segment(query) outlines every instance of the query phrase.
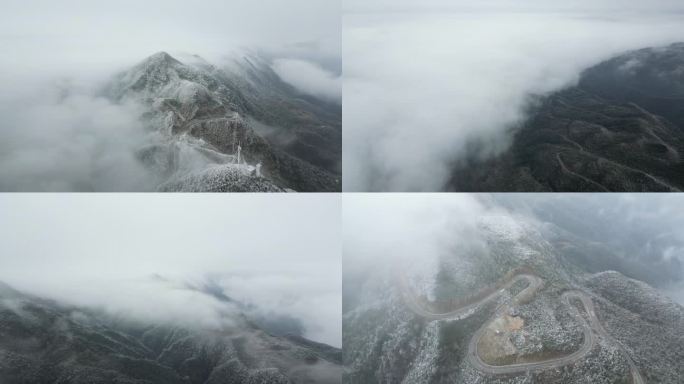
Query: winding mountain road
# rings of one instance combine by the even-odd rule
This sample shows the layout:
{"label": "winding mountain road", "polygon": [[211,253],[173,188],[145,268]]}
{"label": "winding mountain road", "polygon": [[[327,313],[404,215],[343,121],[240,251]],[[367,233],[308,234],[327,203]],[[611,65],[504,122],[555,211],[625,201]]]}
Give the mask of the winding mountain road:
{"label": "winding mountain road", "polygon": [[[574,363],[588,354],[595,346],[598,340],[597,335],[618,345],[620,352],[626,359],[630,367],[632,382],[636,384],[644,384],[645,382],[634,362],[620,343],[609,335],[602,326],[596,315],[593,302],[587,294],[578,290],[572,290],[562,293],[561,299],[582,326],[584,335],[583,342],[579,349],[574,352],[564,356],[533,362],[498,365],[489,364],[482,360],[478,350],[479,341],[489,325],[501,315],[507,312],[510,304],[505,302],[498,307],[494,316],[479,328],[470,340],[468,345],[467,358],[470,364],[480,371],[496,375],[524,373],[562,367]],[[531,300],[536,293],[543,285],[543,280],[538,276],[528,273],[515,274],[502,284],[500,288],[477,301],[442,313],[436,313],[424,307],[416,296],[412,294],[405,274],[399,273],[399,284],[404,302],[411,311],[417,315],[432,321],[454,318],[462,318],[470,314],[471,310],[496,298],[517,282],[521,280],[527,280],[529,285],[511,299],[514,305]],[[579,309],[571,303],[572,298],[578,300],[582,303],[588,319],[580,313]]]}
{"label": "winding mountain road", "polygon": [[517,282],[521,280],[528,280],[529,284],[517,297],[533,295],[535,291],[543,285],[542,279],[534,275],[528,274],[517,274],[503,284],[501,288],[494,291],[482,299],[474,303],[458,307],[450,311],[441,313],[434,313],[423,307],[417,298],[411,294],[405,275],[400,274],[400,284],[402,288],[403,296],[405,304],[415,313],[422,317],[432,320],[436,320],[454,318],[458,318],[468,314],[471,310],[476,308],[482,304],[491,300],[502,294],[504,290],[509,288]]}

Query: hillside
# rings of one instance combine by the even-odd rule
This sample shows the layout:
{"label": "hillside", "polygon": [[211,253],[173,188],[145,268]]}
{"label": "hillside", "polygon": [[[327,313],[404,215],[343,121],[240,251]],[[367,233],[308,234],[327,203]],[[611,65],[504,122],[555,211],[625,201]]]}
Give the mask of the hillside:
{"label": "hillside", "polygon": [[684,103],[684,43],[661,48],[650,48],[626,53],[584,71],[577,85],[546,96],[538,96],[530,103],[529,118],[519,127],[512,127],[514,135],[511,147],[496,158],[485,160],[473,160],[455,165],[448,189],[462,191],[568,191],[589,192],[634,191],[672,192],[684,190]]}
{"label": "hillside", "polygon": [[282,383],[341,383],[340,350],[293,335],[278,336],[261,328],[245,315],[232,320],[232,326],[210,330],[195,328],[187,325],[155,324],[112,316],[95,310],[64,305],[19,292],[0,283],[0,382],[8,384],[79,383],[87,384],[110,383],[142,384],[243,383],[259,384]]}

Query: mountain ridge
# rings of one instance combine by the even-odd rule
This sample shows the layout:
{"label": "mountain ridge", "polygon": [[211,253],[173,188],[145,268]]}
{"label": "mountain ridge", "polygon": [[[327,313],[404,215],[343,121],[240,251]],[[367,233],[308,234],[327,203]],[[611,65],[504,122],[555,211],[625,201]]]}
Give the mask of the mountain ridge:
{"label": "mountain ridge", "polygon": [[270,335],[247,320],[233,319],[238,324],[216,331],[195,329],[177,325],[124,320],[84,308],[68,306],[15,291],[13,295],[7,295],[4,288],[0,288],[0,381],[8,384],[58,382],[81,383],[108,383],[115,382],[131,384],[176,383],[251,383],[256,384],[279,383],[340,383],[341,365],[335,358],[337,349],[299,337],[282,337]]}
{"label": "mountain ridge", "polygon": [[[138,152],[138,158],[150,169],[160,175],[162,191],[286,191],[336,191],[342,189],[338,163],[341,158],[341,112],[323,113],[331,107],[322,101],[298,102],[300,98],[295,89],[281,81],[264,60],[257,65],[247,60],[250,69],[237,73],[211,65],[199,56],[192,56],[191,63],[187,64],[163,51],[152,55],[131,68],[115,76],[104,93],[117,102],[133,100],[144,105],[147,110],[144,119],[153,138],[152,143]],[[263,123],[271,124],[271,136],[253,128]],[[288,141],[278,140],[279,136],[288,137]]]}

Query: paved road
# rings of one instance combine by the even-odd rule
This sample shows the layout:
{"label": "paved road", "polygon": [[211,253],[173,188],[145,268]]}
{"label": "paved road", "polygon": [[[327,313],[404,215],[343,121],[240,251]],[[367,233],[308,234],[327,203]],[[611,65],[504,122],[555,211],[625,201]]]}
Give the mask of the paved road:
{"label": "paved road", "polygon": [[[589,353],[597,343],[596,335],[600,335],[618,345],[621,353],[629,363],[632,377],[632,382],[636,384],[644,384],[645,381],[639,372],[634,362],[624,349],[621,344],[609,335],[601,325],[595,313],[593,302],[589,296],[583,292],[576,290],[563,292],[561,299],[568,307],[582,326],[584,335],[583,342],[578,350],[565,356],[534,362],[503,365],[491,365],[482,360],[478,351],[478,344],[480,339],[490,323],[508,310],[510,304],[503,304],[498,307],[495,315],[477,330],[469,342],[467,354],[468,361],[480,371],[492,374],[513,374],[557,368],[574,363]],[[430,320],[438,320],[452,318],[461,318],[469,314],[471,310],[497,297],[518,281],[527,280],[529,285],[512,299],[514,304],[529,300],[543,285],[543,280],[538,276],[525,273],[515,275],[499,289],[475,303],[471,304],[442,313],[435,313],[423,307],[415,296],[411,293],[405,276],[399,272],[399,284],[405,304],[416,314]],[[571,302],[573,298],[579,300],[584,307],[588,321]]]}
{"label": "paved road", "polygon": [[608,334],[596,316],[594,306],[590,298],[581,292],[577,291],[584,296],[582,301],[590,318],[592,325],[592,329],[606,339],[619,346],[619,351],[628,362],[630,369],[633,383],[638,384],[645,384],[645,380],[639,371],[633,360],[626,351],[623,345],[618,341]]}
{"label": "paved road", "polygon": [[517,282],[521,280],[528,280],[528,286],[515,297],[520,298],[533,295],[539,289],[543,286],[543,280],[536,275],[526,274],[519,274],[515,275],[498,289],[477,302],[457,308],[447,312],[439,313],[432,312],[422,306],[417,298],[412,294],[405,276],[403,273],[399,273],[398,279],[404,302],[412,311],[422,317],[432,320],[436,320],[454,318],[458,318],[466,315],[473,309],[497,297]]}

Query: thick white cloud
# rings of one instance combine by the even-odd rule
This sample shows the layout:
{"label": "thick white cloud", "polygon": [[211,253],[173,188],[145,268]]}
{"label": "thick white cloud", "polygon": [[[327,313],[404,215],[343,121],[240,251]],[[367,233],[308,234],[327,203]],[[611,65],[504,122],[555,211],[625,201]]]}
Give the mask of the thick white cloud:
{"label": "thick white cloud", "polygon": [[20,64],[32,70],[43,71],[55,66],[77,66],[79,70],[88,65],[99,66],[128,63],[131,59],[138,60],[158,51],[183,51],[210,57],[225,54],[229,49],[241,46],[282,49],[289,45],[306,43],[325,53],[339,55],[340,43],[340,2],[335,0],[261,0],[257,2],[248,0],[204,0],[200,2],[177,0],[160,0],[144,1],[124,0],[113,2],[81,0],[66,0],[58,2],[47,0],[3,0],[3,11],[0,15],[0,46],[5,52],[11,48],[12,55],[3,55],[2,63]]}
{"label": "thick white cloud", "polygon": [[340,197],[333,195],[140,195],[59,195],[22,194],[1,196],[0,208],[0,280],[21,290],[79,305],[99,307],[115,313],[159,321],[180,321],[207,326],[222,324],[221,314],[234,310],[204,294],[185,289],[185,284],[201,284],[209,278],[223,288],[228,296],[255,305],[263,310],[291,316],[302,321],[307,337],[337,346],[341,346],[341,214]]}
{"label": "thick white cloud", "polygon": [[477,227],[480,218],[498,213],[498,210],[483,203],[479,196],[471,194],[402,194],[345,194],[343,198],[344,258],[345,274],[368,273],[377,269],[382,270],[393,267],[398,263],[411,264],[411,269],[420,268],[432,268],[440,256],[445,256],[456,248],[463,249],[466,243],[478,243],[480,239]]}
{"label": "thick white cloud", "polygon": [[[431,12],[435,2],[401,1],[383,11],[378,7],[347,5],[343,28],[344,48],[344,189],[348,191],[434,191],[442,189],[454,164],[468,156],[489,156],[504,150],[510,142],[510,128],[525,118],[524,111],[530,95],[548,93],[573,84],[583,69],[626,50],[674,42],[682,39],[684,28],[681,17],[674,13],[654,13],[658,8],[652,8],[650,15],[615,14],[600,7],[581,12],[535,11],[526,12],[500,4],[494,11],[477,6],[478,2],[458,2],[459,6],[470,6],[477,8],[469,12],[461,12],[452,7],[442,12]],[[516,2],[536,7],[539,2]],[[404,6],[410,6],[412,12],[400,12]]]}
{"label": "thick white cloud", "polygon": [[328,71],[313,63],[301,60],[293,59],[276,59],[273,64],[273,68],[280,78],[306,94],[337,102],[341,102],[342,84],[342,77]]}
{"label": "thick white cloud", "polygon": [[110,2],[79,0],[51,1],[45,0],[3,1],[0,16],[0,49],[3,53],[0,63],[0,191],[130,191],[151,190],[156,187],[154,179],[139,167],[134,158],[137,150],[146,143],[139,119],[141,110],[133,105],[118,105],[99,97],[114,74],[126,69],[159,51],[198,54],[219,67],[227,56],[245,50],[265,52],[268,58],[301,59],[301,64],[288,73],[296,86],[302,85],[305,91],[339,99],[340,83],[331,78],[329,82],[319,64],[339,73],[341,42],[340,2],[335,0],[262,0],[257,2],[245,0],[210,0],[199,2],[172,0],[142,2],[129,0]]}
{"label": "thick white cloud", "polygon": [[682,3],[678,0],[653,0],[646,2],[638,0],[569,0],[559,1],[537,0],[422,0],[375,0],[371,2],[362,0],[345,0],[344,5],[345,12],[410,12],[433,11],[495,11],[499,10],[506,11],[572,11],[581,12],[588,11],[633,12],[653,11],[658,12],[665,10],[682,10]]}
{"label": "thick white cloud", "polygon": [[[587,244],[606,247],[614,251],[614,257],[596,256],[604,270],[614,269],[628,275],[636,270],[625,267],[625,262],[638,264],[644,273],[634,277],[647,276],[651,278],[650,283],[678,302],[684,303],[684,197],[677,194],[657,195],[639,194],[468,194],[444,193],[399,193],[395,194],[345,194],[343,198],[344,268],[345,291],[354,295],[359,287],[353,284],[370,276],[377,278],[398,264],[410,269],[412,274],[427,276],[436,274],[438,258],[472,260],[472,250],[483,250],[489,247],[482,224],[495,225],[506,229],[505,233],[527,235],[530,229],[551,243],[558,234],[574,240],[581,249]],[[563,251],[565,245],[552,250],[556,256],[575,257]],[[579,260],[579,265],[587,270],[591,269],[590,263]],[[590,223],[586,226],[578,225],[578,219]],[[666,263],[670,259],[678,259],[678,262]],[[680,272],[668,268],[683,268]]]}

